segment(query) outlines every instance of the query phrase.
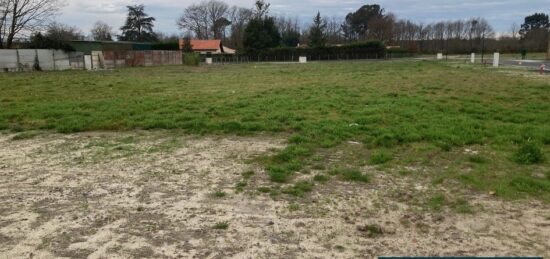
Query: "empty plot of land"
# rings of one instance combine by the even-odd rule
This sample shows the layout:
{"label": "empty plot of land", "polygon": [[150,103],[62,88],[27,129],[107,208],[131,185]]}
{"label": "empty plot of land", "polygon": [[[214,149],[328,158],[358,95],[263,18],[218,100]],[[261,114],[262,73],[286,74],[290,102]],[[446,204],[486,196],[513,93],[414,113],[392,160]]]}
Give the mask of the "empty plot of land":
{"label": "empty plot of land", "polygon": [[389,255],[548,255],[550,184],[550,83],[548,77],[520,70],[494,70],[461,63],[403,62],[337,62],[302,64],[252,64],[219,66],[118,69],[113,71],[0,74],[0,254],[9,256],[70,257],[258,257],[347,257]]}

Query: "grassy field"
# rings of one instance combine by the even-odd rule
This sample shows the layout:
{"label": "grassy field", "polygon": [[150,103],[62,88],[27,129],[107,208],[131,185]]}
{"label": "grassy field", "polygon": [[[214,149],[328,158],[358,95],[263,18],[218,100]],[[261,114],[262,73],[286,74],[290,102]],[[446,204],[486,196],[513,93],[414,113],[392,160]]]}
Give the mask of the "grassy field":
{"label": "grassy field", "polygon": [[[362,174],[357,168],[368,166],[401,177],[415,177],[430,180],[435,188],[445,187],[454,188],[459,192],[476,191],[493,194],[506,199],[534,198],[550,202],[550,163],[547,155],[550,148],[550,85],[548,79],[506,74],[495,70],[474,67],[423,62],[331,62],[302,65],[261,64],[233,65],[191,68],[183,67],[132,68],[109,71],[0,74],[0,130],[21,132],[18,138],[30,138],[44,129],[65,133],[88,131],[125,131],[137,129],[172,129],[194,134],[283,135],[288,139],[288,146],[274,156],[261,158],[256,161],[264,166],[273,184],[260,191],[274,195],[302,196],[317,185],[338,180],[362,183],[377,175]],[[459,203],[447,204],[436,194],[431,201],[433,207],[445,205],[466,209]],[[312,170],[325,172],[315,176],[312,182],[298,180],[300,174],[309,174]],[[236,188],[246,191],[246,173]]]}

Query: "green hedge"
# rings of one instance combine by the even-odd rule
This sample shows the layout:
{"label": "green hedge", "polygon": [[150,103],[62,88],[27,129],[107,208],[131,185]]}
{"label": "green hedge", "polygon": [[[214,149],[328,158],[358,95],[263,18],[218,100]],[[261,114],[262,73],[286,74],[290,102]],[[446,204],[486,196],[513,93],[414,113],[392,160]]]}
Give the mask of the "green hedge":
{"label": "green hedge", "polygon": [[383,57],[386,51],[386,47],[382,42],[378,41],[368,41],[368,42],[339,46],[333,46],[310,48],[289,48],[287,47],[270,49],[259,53],[261,55],[274,56],[276,55],[281,56],[285,55],[312,56],[321,56],[325,55],[334,56],[339,55],[343,56],[348,55],[348,56],[355,55],[370,55]]}
{"label": "green hedge", "polygon": [[168,42],[162,42],[154,43],[152,46],[152,50],[179,50],[179,42],[175,41],[172,41]]}

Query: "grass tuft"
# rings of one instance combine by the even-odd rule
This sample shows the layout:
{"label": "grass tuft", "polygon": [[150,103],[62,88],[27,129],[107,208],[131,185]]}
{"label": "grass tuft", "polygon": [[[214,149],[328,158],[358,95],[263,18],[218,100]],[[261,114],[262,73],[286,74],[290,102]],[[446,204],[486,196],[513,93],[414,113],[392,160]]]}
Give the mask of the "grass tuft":
{"label": "grass tuft", "polygon": [[381,151],[377,151],[372,154],[369,160],[369,164],[374,165],[379,165],[384,164],[392,160],[392,156],[389,154],[385,152]]}
{"label": "grass tuft", "polygon": [[514,155],[514,161],[519,164],[527,165],[540,163],[543,162],[544,158],[542,148],[538,145],[532,142],[528,142],[524,144],[523,144],[519,149]]}
{"label": "grass tuft", "polygon": [[219,222],[215,224],[212,228],[218,230],[227,230],[229,227],[229,222],[225,221],[223,222]]}

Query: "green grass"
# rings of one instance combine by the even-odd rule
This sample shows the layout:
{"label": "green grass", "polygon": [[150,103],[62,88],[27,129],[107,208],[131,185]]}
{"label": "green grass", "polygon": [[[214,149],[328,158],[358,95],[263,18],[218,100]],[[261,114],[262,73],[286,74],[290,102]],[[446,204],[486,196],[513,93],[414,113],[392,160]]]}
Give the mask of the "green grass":
{"label": "green grass", "polygon": [[[262,64],[190,67],[182,66],[123,69],[90,73],[82,71],[28,73],[0,73],[0,130],[20,131],[51,130],[63,133],[99,130],[116,131],[142,129],[177,129],[185,133],[246,135],[269,134],[288,137],[289,146],[274,155],[260,160],[275,186],[281,183],[296,184],[295,173],[310,168],[324,170],[335,166],[314,158],[321,152],[333,153],[347,141],[361,142],[368,155],[336,166],[360,168],[364,160],[371,164],[384,164],[384,168],[419,164],[430,169],[426,174],[446,166],[458,173],[445,176],[458,180],[464,187],[482,191],[495,190],[499,196],[509,198],[536,197],[550,202],[550,193],[547,188],[550,179],[536,176],[550,171],[548,159],[516,159],[524,154],[539,157],[538,153],[521,151],[523,143],[530,142],[537,146],[543,158],[549,152],[550,136],[550,85],[548,81],[510,75],[493,70],[472,66],[422,62],[331,62],[300,65]],[[469,158],[460,150],[472,146],[482,146],[485,150],[483,163],[477,158]],[[369,181],[366,175],[351,172],[340,175],[339,180]],[[472,163],[473,171],[467,174],[463,172],[464,163]],[[245,179],[236,189],[241,190],[247,187]],[[417,150],[418,145],[426,146],[429,150]]]}

